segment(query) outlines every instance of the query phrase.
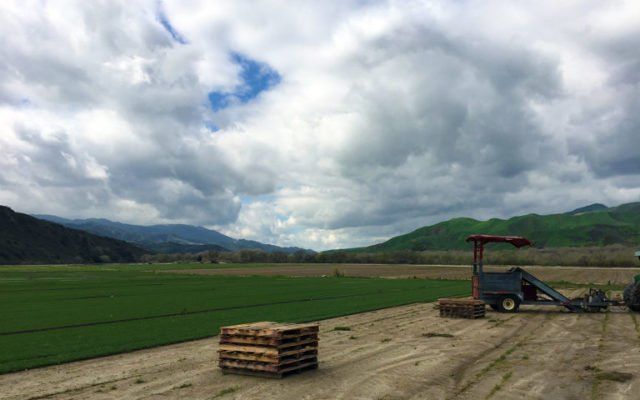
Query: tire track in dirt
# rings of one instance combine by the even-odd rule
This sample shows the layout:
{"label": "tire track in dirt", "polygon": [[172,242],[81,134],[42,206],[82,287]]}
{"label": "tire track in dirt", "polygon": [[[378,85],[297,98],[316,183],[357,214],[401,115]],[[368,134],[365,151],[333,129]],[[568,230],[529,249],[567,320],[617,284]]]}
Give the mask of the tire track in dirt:
{"label": "tire track in dirt", "polygon": [[[600,363],[601,361],[605,338],[611,314],[607,312],[601,320],[601,324],[600,335],[598,342],[597,351],[595,355],[595,359],[593,365],[589,365],[585,367],[592,371],[597,371],[598,367],[595,365]],[[591,379],[591,389],[590,400],[597,400],[598,396],[600,380],[596,379]]]}
{"label": "tire track in dirt", "polygon": [[[452,399],[457,399],[468,393],[473,398],[479,398],[478,393],[471,394],[470,390],[484,379],[488,375],[494,372],[495,368],[506,363],[509,356],[540,330],[544,326],[544,322],[547,318],[544,316],[533,314],[524,314],[526,319],[522,325],[515,327],[506,333],[504,337],[497,345],[492,348],[488,349],[471,360],[465,360],[455,371],[453,388],[451,389],[452,395],[447,398]],[[474,374],[463,386],[464,377],[470,374],[482,364],[486,365]],[[519,332],[526,332],[526,336],[521,336]]]}
{"label": "tire track in dirt", "polygon": [[[499,367],[488,373],[474,387],[464,398],[491,398],[510,399],[533,398],[574,398],[562,388],[569,382],[573,382],[582,370],[576,371],[574,367],[583,352],[584,343],[589,343],[599,336],[599,332],[585,330],[581,321],[586,314],[569,313],[562,308],[548,307],[527,307],[525,313],[544,316],[540,324],[528,332],[524,330],[518,334],[526,335],[517,344],[509,354],[505,354],[504,360]],[[567,375],[574,375],[570,378],[559,379]],[[589,393],[585,388],[583,394]]]}
{"label": "tire track in dirt", "polygon": [[[383,357],[384,361],[377,367],[370,370],[360,378],[353,380],[338,398],[346,399],[357,398],[367,398],[362,388],[373,386],[379,388],[378,393],[389,398],[409,398],[417,395],[421,395],[425,388],[429,390],[435,386],[439,388],[438,393],[430,393],[430,397],[444,398],[444,389],[451,384],[451,376],[455,375],[452,361],[454,354],[473,352],[473,355],[462,357],[464,363],[477,356],[478,347],[464,344],[470,339],[482,328],[487,329],[488,320],[442,319],[436,315],[434,319],[429,321],[429,332],[453,334],[453,339],[443,338],[427,339],[421,334],[397,339],[384,350]],[[504,327],[498,335],[498,343],[493,345],[481,343],[480,347],[491,346],[482,353],[492,352],[509,342],[509,337],[520,327]],[[429,365],[428,374],[406,374],[405,371],[419,368],[422,362]],[[437,344],[449,344],[450,348],[425,348],[426,342]],[[413,346],[413,351],[396,351],[399,344],[409,348]],[[431,376],[429,380],[425,381],[425,376]],[[412,325],[408,325],[403,329],[408,329]],[[423,346],[416,346],[420,341]],[[498,318],[509,318],[502,315]],[[462,349],[458,351],[455,346]],[[378,352],[377,357],[382,356]],[[432,315],[438,313],[434,311]]]}
{"label": "tire track in dirt", "polygon": [[125,377],[127,378],[113,379],[105,381],[101,381],[88,385],[84,386],[80,388],[72,388],[56,392],[44,394],[45,395],[37,395],[29,398],[26,400],[39,400],[48,399],[60,395],[67,395],[65,394],[71,395],[79,391],[111,384],[125,380],[131,379],[129,377]]}
{"label": "tire track in dirt", "polygon": [[[603,337],[599,347],[600,351],[596,362],[591,370],[590,378],[593,381],[591,399],[618,399],[629,398],[630,395],[637,394],[640,389],[640,378],[637,373],[640,369],[640,349],[638,349],[638,331],[635,323],[636,315],[628,312],[608,312],[607,325],[603,327]],[[628,378],[619,374],[631,374]]]}
{"label": "tire track in dirt", "polygon": [[[503,387],[498,391],[500,399],[510,399],[533,398],[541,399],[552,398],[568,398],[585,399],[616,398],[611,395],[618,389],[609,387],[609,382],[604,387],[601,379],[596,379],[599,372],[604,371],[603,360],[609,357],[620,360],[620,351],[614,346],[625,346],[636,336],[630,318],[626,313],[614,312],[608,314],[575,314],[563,312],[551,315],[545,326],[517,349],[512,356],[508,387]],[[613,334],[611,328],[617,324],[625,335]],[[633,396],[624,395],[619,398],[633,398]],[[636,366],[640,364],[636,358]],[[621,370],[613,368],[613,372]]]}

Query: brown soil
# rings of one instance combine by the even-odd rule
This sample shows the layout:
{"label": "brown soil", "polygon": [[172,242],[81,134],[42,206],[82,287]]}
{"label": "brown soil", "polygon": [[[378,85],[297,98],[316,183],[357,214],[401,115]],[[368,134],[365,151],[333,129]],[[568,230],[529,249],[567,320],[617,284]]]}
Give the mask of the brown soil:
{"label": "brown soil", "polygon": [[[640,391],[639,316],[622,310],[599,314],[573,314],[554,308],[526,308],[517,314],[487,313],[487,318],[476,320],[445,319],[438,316],[433,304],[416,304],[321,321],[320,369],[278,380],[222,374],[216,366],[217,339],[213,338],[0,376],[0,399],[334,399],[602,399],[606,398],[635,399]],[[338,326],[351,327],[350,331],[333,329]],[[626,379],[608,379],[622,375]]]}
{"label": "brown soil", "polygon": [[[163,271],[171,273],[213,275],[231,275],[248,276],[252,275],[271,276],[332,276],[336,271],[347,276],[362,277],[418,278],[441,279],[471,279],[471,266],[411,265],[349,264],[275,264],[268,267],[213,268]],[[630,283],[635,275],[640,274],[640,268],[627,268],[559,267],[531,266],[524,268],[542,280],[551,282],[566,281],[586,284],[591,283],[604,284],[608,283],[621,284]],[[485,271],[504,271],[509,267],[485,267]]]}

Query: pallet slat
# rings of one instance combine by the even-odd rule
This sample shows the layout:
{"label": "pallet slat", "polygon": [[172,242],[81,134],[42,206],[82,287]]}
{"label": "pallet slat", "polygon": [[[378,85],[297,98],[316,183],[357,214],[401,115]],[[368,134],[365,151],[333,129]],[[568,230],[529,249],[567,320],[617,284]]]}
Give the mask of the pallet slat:
{"label": "pallet slat", "polygon": [[261,361],[256,361],[232,359],[220,359],[220,367],[243,368],[254,370],[258,370],[275,372],[279,372],[283,370],[311,362],[317,362],[317,354],[311,354],[298,359],[285,360],[277,363]]}
{"label": "pallet slat", "polygon": [[251,361],[255,361],[275,363],[276,364],[283,363],[290,360],[302,359],[309,356],[317,356],[317,349],[313,349],[303,352],[286,356],[256,354],[248,353],[219,351],[219,359],[231,359]]}
{"label": "pallet slat", "polygon": [[260,323],[242,324],[221,328],[221,335],[243,335],[257,337],[283,337],[283,335],[292,335],[310,333],[316,333],[320,330],[318,324],[286,324],[271,322],[258,322]]}
{"label": "pallet slat", "polygon": [[235,345],[249,347],[254,347],[258,349],[284,349],[298,347],[305,345],[316,343],[318,342],[318,338],[306,338],[303,340],[282,343],[272,342],[265,343],[261,341],[257,341],[253,342],[246,340],[238,340],[225,338],[221,338],[220,341],[221,346],[224,345]]}
{"label": "pallet slat", "polygon": [[252,376],[281,379],[280,378],[306,371],[313,370],[318,368],[318,363],[310,363],[309,365],[301,366],[301,367],[284,372],[276,373],[270,373],[266,372],[254,371],[244,369],[226,368],[221,368],[223,374],[234,374]]}
{"label": "pallet slat", "polygon": [[313,352],[317,352],[318,349],[317,346],[302,346],[293,350],[285,349],[287,351],[272,352],[274,351],[266,352],[245,351],[247,348],[240,346],[240,348],[236,347],[225,346],[225,348],[220,348],[217,353],[224,354],[243,354],[253,356],[257,356],[275,358],[282,359],[282,358],[298,356],[305,353]]}
{"label": "pallet slat", "polygon": [[220,343],[229,343],[242,344],[261,345],[278,346],[312,340],[318,340],[317,332],[313,334],[307,334],[281,338],[277,337],[268,337],[264,336],[260,337],[255,337],[243,335],[220,335]]}

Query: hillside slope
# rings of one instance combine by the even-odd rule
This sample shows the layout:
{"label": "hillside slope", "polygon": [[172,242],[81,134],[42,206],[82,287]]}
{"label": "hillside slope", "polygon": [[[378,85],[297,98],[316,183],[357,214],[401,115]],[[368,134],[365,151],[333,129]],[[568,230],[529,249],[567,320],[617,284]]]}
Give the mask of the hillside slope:
{"label": "hillside slope", "polygon": [[210,250],[221,251],[235,251],[248,249],[269,252],[276,252],[293,253],[304,249],[293,247],[281,247],[249,240],[235,239],[213,230],[198,226],[179,224],[154,225],[146,226],[120,223],[104,219],[69,219],[48,215],[36,215],[36,217],[58,223],[74,229],[78,229],[98,235],[126,241],[151,250],[166,253],[191,253]]}
{"label": "hillside slope", "polygon": [[123,241],[98,236],[85,232],[68,228],[58,224],[41,220],[25,214],[17,213],[5,206],[0,206],[0,264],[55,263],[117,262],[136,262],[146,251]]}
{"label": "hillside slope", "polygon": [[364,248],[348,249],[346,251],[375,252],[405,250],[435,250],[468,249],[465,239],[468,235],[476,233],[504,235],[517,235],[524,236],[532,240],[536,247],[568,247],[601,246],[614,244],[633,245],[640,243],[640,201],[610,208],[597,204],[581,208],[567,213],[547,215],[529,214],[504,220],[495,218],[483,222],[469,218],[456,218],[430,226],[420,228],[410,233],[392,238],[385,242]]}

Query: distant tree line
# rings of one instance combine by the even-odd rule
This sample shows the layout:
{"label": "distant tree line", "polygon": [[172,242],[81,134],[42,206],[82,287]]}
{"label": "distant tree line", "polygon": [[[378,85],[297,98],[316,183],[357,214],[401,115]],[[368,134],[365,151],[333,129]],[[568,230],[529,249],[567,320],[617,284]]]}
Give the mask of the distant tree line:
{"label": "distant tree line", "polygon": [[[472,252],[460,250],[434,251],[412,251],[408,250],[370,253],[335,251],[316,253],[301,251],[293,253],[274,252],[270,253],[257,250],[243,250],[235,252],[224,252],[210,251],[193,254],[156,254],[143,256],[143,262],[189,262],[212,263],[317,263],[392,264],[471,265]],[[619,245],[601,247],[561,248],[535,248],[515,250],[493,250],[485,253],[485,265],[536,265],[559,266],[600,266],[623,267],[638,266],[638,261],[634,256],[635,249]]]}

